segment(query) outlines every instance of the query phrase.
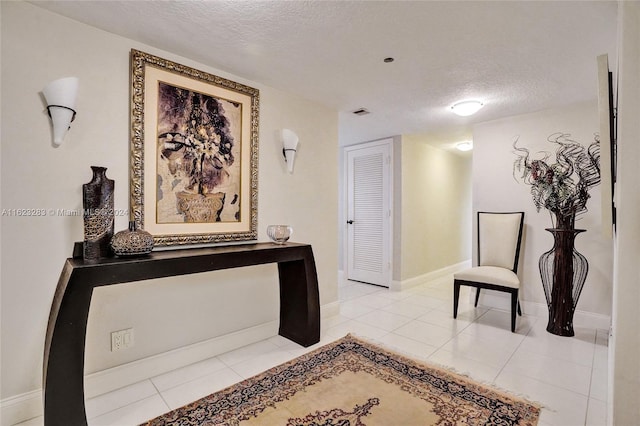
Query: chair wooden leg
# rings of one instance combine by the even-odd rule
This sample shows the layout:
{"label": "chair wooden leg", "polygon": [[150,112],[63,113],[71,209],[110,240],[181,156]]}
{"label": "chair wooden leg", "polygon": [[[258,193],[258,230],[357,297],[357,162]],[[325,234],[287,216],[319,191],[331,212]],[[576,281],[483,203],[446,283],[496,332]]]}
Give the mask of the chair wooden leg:
{"label": "chair wooden leg", "polygon": [[458,302],[460,291],[460,284],[458,283],[454,280],[454,293],[453,304],[454,302],[453,310],[454,308],[453,317],[457,319],[458,306]]}
{"label": "chair wooden leg", "polygon": [[475,302],[474,307],[477,307],[478,305],[479,298],[481,289],[478,287],[476,290]]}
{"label": "chair wooden leg", "polygon": [[517,308],[517,312],[519,316],[522,316],[521,306],[519,302],[519,299],[518,301]]}
{"label": "chair wooden leg", "polygon": [[515,291],[511,293],[511,331],[515,333],[516,321],[516,312],[518,309],[518,293],[516,289]]}

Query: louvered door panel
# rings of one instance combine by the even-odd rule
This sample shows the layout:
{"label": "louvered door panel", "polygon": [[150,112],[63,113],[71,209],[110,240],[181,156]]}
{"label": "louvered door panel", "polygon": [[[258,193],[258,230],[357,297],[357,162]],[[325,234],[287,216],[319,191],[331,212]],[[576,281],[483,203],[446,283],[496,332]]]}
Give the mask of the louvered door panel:
{"label": "louvered door panel", "polygon": [[353,267],[359,270],[377,273],[382,272],[382,235],[383,219],[382,188],[383,184],[382,177],[382,168],[384,159],[381,153],[354,158],[354,206],[353,243],[354,247],[353,260]]}
{"label": "louvered door panel", "polygon": [[347,274],[349,279],[359,281],[388,286],[390,281],[389,260],[390,223],[389,214],[390,199],[389,174],[390,146],[384,144],[371,147],[349,151],[347,156],[348,166],[348,222],[347,226],[348,252],[348,267]]}

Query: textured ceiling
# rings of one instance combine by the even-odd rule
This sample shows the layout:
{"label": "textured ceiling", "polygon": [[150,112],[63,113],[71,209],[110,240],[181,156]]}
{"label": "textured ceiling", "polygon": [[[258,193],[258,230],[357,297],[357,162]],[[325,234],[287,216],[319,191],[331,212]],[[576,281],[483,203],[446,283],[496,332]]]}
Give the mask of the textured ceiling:
{"label": "textured ceiling", "polygon": [[[610,63],[615,63],[615,49],[617,6],[616,1],[512,1],[508,2],[402,1],[32,1],[36,5],[104,30],[174,53],[231,73],[323,103],[339,111],[340,144],[344,145],[399,134],[418,133],[431,135],[434,143],[447,147],[470,135],[471,124],[597,98],[596,56],[607,52]],[[482,99],[486,105],[475,116],[463,118],[453,115],[448,108],[456,101],[469,98]],[[366,107],[372,113],[356,117],[351,111]],[[394,63],[383,63],[385,57],[395,57]]]}

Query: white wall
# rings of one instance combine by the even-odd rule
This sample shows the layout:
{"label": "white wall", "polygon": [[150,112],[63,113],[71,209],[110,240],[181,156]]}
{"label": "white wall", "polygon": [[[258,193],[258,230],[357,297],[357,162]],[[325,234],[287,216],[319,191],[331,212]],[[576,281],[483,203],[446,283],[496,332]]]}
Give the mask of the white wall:
{"label": "white wall", "polygon": [[[337,301],[337,112],[326,107],[178,56],[179,52],[166,52],[72,21],[23,2],[2,2],[2,176],[2,209],[31,208],[78,209],[82,207],[81,185],[91,180],[90,165],[107,166],[107,175],[116,182],[115,209],[128,209],[129,153],[129,50],[135,48],[260,89],[260,123],[258,232],[260,240],[266,240],[265,229],[269,223],[289,223],[295,228],[294,241],[311,243],[315,253],[322,305]],[[97,289],[91,309],[87,340],[86,373],[95,371],[278,319],[278,290],[276,266],[256,267]],[[70,257],[73,242],[83,240],[82,217],[46,217],[2,217],[1,301],[2,383],[0,398],[4,399],[41,388],[44,337],[52,296],[65,258]],[[72,74],[80,78],[78,115],[61,148],[52,148],[50,122],[39,92],[49,81]],[[301,140],[293,176],[286,173],[277,132],[283,127],[295,130]],[[115,353],[109,352],[109,332],[133,326],[136,342],[133,348]],[[116,217],[116,230],[125,229],[128,217]]]}
{"label": "white wall", "polygon": [[[519,273],[522,283],[521,300],[546,304],[538,267],[539,256],[553,247],[553,237],[544,229],[552,227],[550,216],[546,210],[536,211],[530,192],[530,187],[513,179],[513,166],[516,159],[512,145],[515,139],[519,138],[518,146],[527,147],[533,156],[539,151],[556,152],[556,146],[546,141],[548,136],[557,132],[570,133],[575,140],[587,146],[591,143],[599,125],[597,103],[593,101],[525,115],[517,116],[480,124],[474,127],[473,190],[473,211],[521,211],[525,211],[525,228]],[[588,230],[576,238],[576,248],[589,260],[589,273],[577,309],[607,316],[611,314],[612,274],[612,241],[601,237],[600,187],[596,186],[590,192],[591,197],[587,204],[588,211],[576,220],[576,227]],[[596,92],[596,62],[594,57],[594,96]],[[508,307],[508,298],[504,297],[504,306]]]}
{"label": "white wall", "polygon": [[471,255],[471,157],[450,152],[428,145],[429,137],[422,135],[402,135],[402,184],[401,215],[399,215],[401,231],[401,249],[400,253],[401,269],[400,280],[404,281],[469,260]]}
{"label": "white wall", "polygon": [[640,2],[620,2],[618,25],[618,49],[619,63],[617,68],[618,82],[618,112],[617,119],[618,141],[618,182],[616,186],[617,209],[618,219],[612,321],[612,335],[609,343],[610,353],[609,385],[610,390],[609,409],[609,424],[620,425],[637,424],[640,417],[640,405],[637,400],[640,393],[640,288],[640,214],[640,182],[638,170],[640,157]]}

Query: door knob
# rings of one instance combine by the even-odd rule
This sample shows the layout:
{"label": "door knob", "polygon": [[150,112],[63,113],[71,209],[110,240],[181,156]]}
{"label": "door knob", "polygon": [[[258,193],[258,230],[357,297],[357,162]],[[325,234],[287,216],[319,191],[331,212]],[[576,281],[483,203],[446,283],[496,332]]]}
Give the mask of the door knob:
{"label": "door knob", "polygon": [[352,224],[355,222],[353,220],[349,220],[348,219],[347,224]]}

